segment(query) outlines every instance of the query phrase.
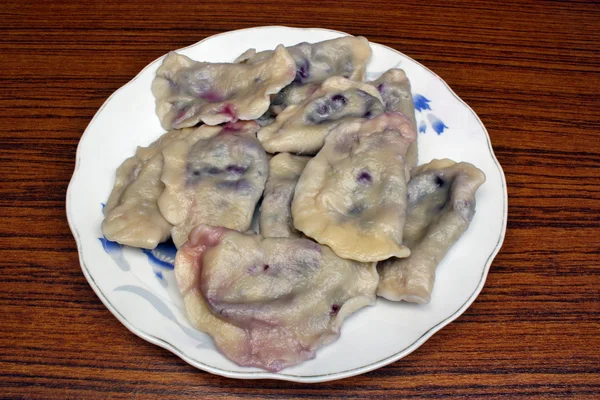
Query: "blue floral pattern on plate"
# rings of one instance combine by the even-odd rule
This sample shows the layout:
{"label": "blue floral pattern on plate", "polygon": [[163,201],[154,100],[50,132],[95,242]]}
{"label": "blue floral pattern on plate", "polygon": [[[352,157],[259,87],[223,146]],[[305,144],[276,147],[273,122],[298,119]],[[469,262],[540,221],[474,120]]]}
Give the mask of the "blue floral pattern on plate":
{"label": "blue floral pattern on plate", "polygon": [[434,115],[430,113],[427,117],[427,118],[433,130],[439,135],[446,129],[448,128],[441,120]]}
{"label": "blue floral pattern on plate", "polygon": [[151,250],[145,249],[140,249],[148,258],[148,259],[153,266],[169,270],[174,270],[174,265],[175,257],[177,250],[172,240],[168,240],[170,241],[164,243],[160,243],[156,248]]}
{"label": "blue floral pattern on plate", "polygon": [[155,276],[160,280],[163,286],[167,286],[168,284],[163,275],[163,271],[173,271],[174,267],[175,257],[177,249],[171,239],[167,242],[159,244],[156,248],[151,250],[145,249],[140,249],[147,257],[153,269]]}
{"label": "blue floral pattern on plate", "polygon": [[420,118],[418,124],[418,133],[427,133],[428,125],[437,135],[441,135],[449,127],[434,114],[430,104],[431,100],[420,94],[415,93],[413,96],[413,100],[416,112],[419,113]]}
{"label": "blue floral pattern on plate", "polygon": [[420,112],[426,110],[431,110],[429,103],[432,101],[428,99],[422,95],[418,94],[414,94],[413,97],[414,106],[416,111]]}
{"label": "blue floral pattern on plate", "polygon": [[123,245],[108,240],[104,237],[98,238],[101,243],[104,250],[115,262],[123,271],[130,271],[130,266],[123,256],[122,251]]}

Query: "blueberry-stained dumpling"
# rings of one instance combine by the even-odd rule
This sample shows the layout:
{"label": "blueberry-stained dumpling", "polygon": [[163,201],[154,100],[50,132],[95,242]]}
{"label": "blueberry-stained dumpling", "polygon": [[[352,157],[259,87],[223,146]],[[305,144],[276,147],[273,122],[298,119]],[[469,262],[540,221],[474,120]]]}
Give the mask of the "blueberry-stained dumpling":
{"label": "blueberry-stained dumpling", "polygon": [[402,259],[393,258],[377,264],[381,279],[377,294],[390,300],[429,303],[434,283],[436,268],[451,247],[468,228],[475,212],[475,195],[477,190],[485,181],[484,173],[471,164],[464,162],[459,163],[446,159],[432,161],[413,170],[413,176],[408,185],[408,205],[404,237],[404,244],[411,249],[410,257]]}
{"label": "blueberry-stained dumpling", "polygon": [[303,238],[264,238],[255,234],[245,234],[219,227],[200,225],[190,234],[190,240],[179,249],[175,263],[175,273],[179,287],[183,295],[186,312],[192,325],[212,336],[219,350],[238,365],[262,368],[274,372],[313,358],[317,349],[337,339],[340,334],[341,324],[348,315],[363,307],[374,303],[378,278],[374,262],[366,264],[339,258],[328,248]]}
{"label": "blueberry-stained dumpling", "polygon": [[345,120],[349,118],[372,118],[385,112],[381,97],[376,88],[370,85],[340,77],[334,77],[327,80],[307,99],[302,103],[288,107],[277,116],[274,123],[264,127],[258,132],[258,137],[265,149],[270,153],[287,152],[299,154],[314,154],[320,150],[328,133]]}
{"label": "blueberry-stained dumpling", "polygon": [[[358,81],[364,81],[365,77],[367,64],[371,57],[372,51],[366,38],[347,36],[339,38],[310,44],[305,42],[287,48],[294,59],[296,64],[296,76],[293,83],[284,88],[274,99],[271,108],[274,113],[278,114],[288,106],[299,104],[311,95],[319,86],[323,82],[330,77],[339,76]],[[272,51],[264,51],[257,53],[254,49],[250,49],[236,59],[237,63],[256,63],[269,56]]]}
{"label": "blueberry-stained dumpling", "polygon": [[[361,81],[365,79],[367,64],[371,57],[372,51],[367,39],[363,37],[346,36],[339,38],[313,43],[303,42],[286,48],[294,59],[296,70],[293,83],[320,83],[333,76],[342,76],[352,80]],[[253,49],[249,49],[235,60],[236,63],[247,64],[256,64],[272,56],[273,50],[257,52]]]}
{"label": "blueberry-stained dumpling", "polygon": [[386,113],[370,120],[360,119],[342,124],[329,134],[322,149],[306,166],[296,187],[292,207],[292,212],[294,227],[320,243],[329,246],[338,256],[363,262],[384,260],[392,256],[406,257],[411,253],[402,243],[402,237],[407,199],[404,156],[407,148],[416,135],[407,117],[399,113]]}
{"label": "blueberry-stained dumpling", "polygon": [[187,240],[189,232],[197,225],[203,223],[244,231],[249,229],[256,205],[262,194],[268,171],[267,155],[256,138],[256,132],[260,126],[253,121],[240,122],[219,126],[201,126],[184,139],[175,142],[163,150],[165,162],[162,179],[166,187],[158,201],[161,212],[170,223],[174,225],[172,232],[173,241],[178,248]]}
{"label": "blueberry-stained dumpling", "polygon": [[152,85],[152,92],[156,100],[156,112],[163,127],[168,130],[194,126],[201,122],[212,125],[241,120],[254,120],[260,117],[269,109],[271,96],[276,94],[295,79],[296,70],[294,59],[283,46],[279,46],[270,54],[258,62],[250,64],[239,64],[198,62],[174,52],[168,54],[158,69]]}
{"label": "blueberry-stained dumpling", "polygon": [[[369,83],[377,88],[383,100],[387,112],[400,112],[407,116],[411,122],[413,129],[417,130],[415,111],[410,82],[405,72],[401,69],[394,68],[387,71],[376,80]],[[417,165],[418,159],[418,140],[416,139],[408,148],[406,156],[406,163],[409,171]]]}
{"label": "blueberry-stained dumpling", "polygon": [[161,214],[156,201],[165,188],[161,180],[163,165],[162,149],[175,140],[184,138],[192,129],[170,131],[166,133],[148,147],[138,147],[135,156],[128,158],[117,170],[115,184],[103,211],[105,218],[101,226],[103,234],[108,240],[131,246],[152,249],[162,242],[168,239],[170,235],[171,225]]}
{"label": "blueberry-stained dumpling", "polygon": [[259,223],[260,233],[263,237],[298,237],[302,235],[293,227],[291,212],[291,204],[297,182],[305,166],[310,157],[296,156],[286,153],[280,153],[272,158],[269,162],[269,173],[261,206]]}

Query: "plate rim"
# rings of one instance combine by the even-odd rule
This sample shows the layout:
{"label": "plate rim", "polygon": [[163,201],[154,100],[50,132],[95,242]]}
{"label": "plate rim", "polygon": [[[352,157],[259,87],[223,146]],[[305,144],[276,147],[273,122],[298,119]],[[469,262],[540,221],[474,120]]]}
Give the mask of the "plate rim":
{"label": "plate rim", "polygon": [[[233,371],[211,366],[188,356],[176,345],[166,340],[145,332],[128,321],[109,300],[104,294],[96,283],[83,258],[83,250],[79,232],[70,213],[70,207],[74,184],[80,167],[81,149],[89,129],[101,112],[116,94],[135,81],[149,68],[156,62],[166,56],[166,54],[159,57],[147,64],[136,76],[113,92],[96,112],[84,131],[77,146],[75,166],[67,189],[65,207],[68,224],[76,243],[80,266],[89,285],[107,309],[132,333],[142,339],[169,351],[194,367],[207,372],[229,378],[242,379],[270,379],[306,383],[315,383],[347,378],[369,372],[404,358],[422,345],[437,332],[461,316],[479,295],[485,284],[492,263],[501,248],[504,241],[507,227],[508,203],[507,186],[504,172],[494,153],[488,131],[479,117],[471,107],[455,93],[453,89],[437,74],[419,62],[399,51],[389,46],[369,41],[409,59],[427,71],[444,84],[451,94],[470,111],[484,131],[490,155],[499,172],[503,195],[502,226],[495,247],[487,258],[477,286],[463,305],[445,319],[439,322],[424,333],[410,345],[393,354],[375,362],[348,370],[316,375],[299,375],[261,371],[251,371],[245,372]],[[326,28],[310,28],[292,27],[280,25],[265,25],[261,26],[225,31],[212,35],[190,45],[173,51],[181,51],[198,45],[210,39],[223,35],[251,30],[280,28],[298,30],[318,30],[331,32],[343,35],[351,35],[345,32]]]}

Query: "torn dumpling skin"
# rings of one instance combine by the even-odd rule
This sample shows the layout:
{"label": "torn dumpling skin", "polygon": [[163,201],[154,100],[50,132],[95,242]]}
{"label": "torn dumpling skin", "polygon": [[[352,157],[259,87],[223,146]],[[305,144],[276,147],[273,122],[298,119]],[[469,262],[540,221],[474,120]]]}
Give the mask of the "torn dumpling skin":
{"label": "torn dumpling skin", "polygon": [[328,78],[310,97],[300,104],[288,107],[276,117],[275,122],[262,128],[258,133],[258,137],[266,151],[271,153],[288,152],[299,154],[314,154],[320,150],[328,133],[345,120],[349,118],[372,118],[385,112],[382,100],[376,88],[370,85],[340,77]]}
{"label": "torn dumpling skin", "polygon": [[202,126],[194,131],[183,140],[175,141],[163,151],[165,162],[163,173],[161,178],[166,187],[158,201],[161,213],[173,226],[171,233],[175,244],[178,248],[186,241],[189,233],[197,224],[204,223],[244,231],[249,229],[256,205],[262,194],[267,176],[268,166],[267,155],[256,138],[259,125],[253,121],[241,121],[221,126]]}
{"label": "torn dumpling skin", "polygon": [[167,240],[170,236],[171,225],[160,213],[157,202],[158,198],[164,189],[164,184],[160,181],[164,162],[161,150],[173,141],[183,138],[193,130],[185,129],[166,133],[148,147],[138,147],[136,155],[127,159],[117,170],[115,184],[107,202],[103,210],[105,217],[101,227],[103,234],[108,240],[117,242],[124,245],[149,249],[153,249],[160,243]]}
{"label": "torn dumpling skin", "polygon": [[464,162],[459,163],[446,159],[432,161],[413,170],[413,176],[408,185],[408,205],[404,237],[404,244],[411,249],[410,257],[402,259],[393,258],[379,263],[378,268],[381,275],[381,280],[377,294],[390,300],[426,303],[430,301],[437,266],[451,247],[468,228],[475,212],[475,195],[477,190],[485,181],[484,173],[471,164]]}
{"label": "torn dumpling skin", "polygon": [[274,95],[294,80],[296,69],[294,59],[283,46],[278,46],[269,56],[254,64],[236,64],[197,62],[185,56],[172,52],[168,54],[158,69],[152,85],[152,91],[156,100],[156,112],[164,128],[168,130],[194,126],[201,122],[209,125],[213,125],[240,120],[253,120],[262,116],[270,108],[270,95]]}
{"label": "torn dumpling skin", "polygon": [[340,257],[366,262],[384,260],[392,256],[407,257],[410,253],[409,249],[401,244],[407,199],[404,157],[407,148],[414,139],[416,134],[407,118],[401,113],[386,113],[369,120],[362,119],[344,123],[329,134],[322,149],[306,166],[296,187],[292,207],[292,215],[295,228],[322,244],[329,246]]}
{"label": "torn dumpling skin", "polygon": [[[293,83],[286,87],[275,97],[271,108],[276,115],[288,106],[298,104],[310,96],[319,86],[322,82],[331,77],[338,76],[357,81],[364,81],[366,72],[367,64],[371,57],[372,51],[366,38],[348,36],[311,44],[304,42],[287,48],[295,61],[296,67],[296,75]],[[273,51],[265,51],[257,53],[254,49],[250,49],[240,56],[235,62],[242,63],[256,63],[269,56]]]}
{"label": "torn dumpling skin", "polygon": [[269,173],[265,189],[264,197],[261,205],[259,225],[260,227],[260,234],[264,237],[298,237],[302,235],[293,226],[291,212],[291,204],[297,182],[310,157],[295,156],[288,153],[280,153],[272,158],[269,162]]}
{"label": "torn dumpling skin", "polygon": [[[417,130],[414,104],[412,95],[410,82],[405,72],[401,69],[394,68],[387,71],[376,80],[369,83],[377,88],[383,100],[387,112],[400,112],[407,116],[411,122],[413,129]],[[409,170],[415,167],[418,162],[418,140],[416,139],[408,148],[406,156],[406,164]]]}
{"label": "torn dumpling skin", "polygon": [[374,303],[378,278],[374,263],[365,264],[339,258],[328,248],[302,238],[264,238],[255,234],[245,234],[224,228],[199,225],[190,235],[189,241],[178,250],[175,263],[175,273],[189,319],[196,328],[211,335],[219,350],[238,365],[262,368],[274,372],[313,358],[317,349],[337,339],[343,320],[358,309]]}

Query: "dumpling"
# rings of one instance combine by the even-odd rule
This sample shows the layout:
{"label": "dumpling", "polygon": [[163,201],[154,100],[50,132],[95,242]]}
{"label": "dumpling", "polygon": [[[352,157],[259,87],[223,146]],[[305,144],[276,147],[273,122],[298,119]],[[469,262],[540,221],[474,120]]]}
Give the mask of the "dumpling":
{"label": "dumpling", "polygon": [[381,275],[381,280],[377,294],[390,300],[429,303],[435,277],[435,270],[449,249],[467,229],[475,212],[475,195],[477,190],[485,181],[484,173],[471,164],[463,162],[457,163],[447,159],[434,160],[428,164],[417,167],[413,172],[413,176],[408,185],[408,206],[403,243],[411,249],[410,257],[402,259],[393,258],[379,263],[378,268]]}
{"label": "dumpling", "polygon": [[[340,76],[357,81],[364,81],[365,77],[367,64],[371,57],[372,51],[366,38],[348,36],[311,44],[304,42],[287,48],[294,59],[296,64],[296,76],[293,83],[283,89],[274,99],[271,108],[274,113],[278,114],[288,106],[301,103],[313,93],[318,88],[320,83],[333,76]],[[254,49],[250,49],[235,60],[239,63],[256,63],[269,56],[272,51],[265,51],[257,53]]]}
{"label": "dumpling", "polygon": [[103,234],[108,240],[117,242],[124,245],[149,249],[153,249],[160,243],[168,239],[170,235],[171,224],[161,215],[156,201],[164,189],[164,185],[161,181],[163,163],[162,149],[173,141],[185,137],[192,129],[169,131],[148,147],[138,147],[135,156],[128,158],[117,170],[115,184],[103,211],[105,217],[101,227]]}
{"label": "dumpling", "polygon": [[328,136],[322,149],[306,166],[297,184],[292,205],[292,215],[295,228],[322,244],[329,246],[340,257],[366,262],[383,260],[392,256],[407,257],[410,253],[409,249],[401,244],[406,206],[405,151],[416,135],[407,117],[399,113],[386,113],[369,120],[360,119],[345,123],[339,126]]}
{"label": "dumpling", "polygon": [[[346,36],[339,38],[313,43],[304,42],[286,48],[294,59],[296,69],[294,83],[320,83],[333,76],[342,76],[352,80],[363,81],[366,73],[367,64],[371,57],[372,51],[367,39],[363,37]],[[258,52],[250,48],[233,62],[244,64],[256,64],[272,56],[273,50]]]}
{"label": "dumpling", "polygon": [[[405,72],[401,69],[394,68],[387,71],[376,80],[369,83],[377,88],[383,100],[387,112],[400,112],[407,116],[411,122],[413,129],[417,129],[414,104],[412,95],[410,82]],[[406,156],[406,163],[409,168],[413,168],[417,165],[418,159],[418,141],[416,138],[408,148]]]}
{"label": "dumpling", "polygon": [[212,336],[219,350],[238,365],[258,367],[274,372],[312,358],[318,348],[336,340],[340,333],[341,324],[348,315],[365,306],[374,304],[378,277],[373,263],[365,264],[339,258],[328,248],[302,238],[264,238],[255,234],[245,234],[223,228],[200,225],[190,234],[190,240],[179,249],[175,263],[175,274],[183,297],[188,318],[196,328]]}
{"label": "dumpling", "polygon": [[102,231],[106,239],[125,245],[149,249],[153,249],[160,243],[168,239],[171,226],[160,213],[157,203],[158,196],[162,193],[164,186],[160,180],[163,164],[162,154],[158,154],[145,163],[141,163],[133,157],[126,160],[118,170],[117,184],[123,189],[116,206],[108,210],[101,226]]}
{"label": "dumpling", "polygon": [[202,126],[183,139],[175,142],[163,150],[165,162],[162,178],[166,188],[158,200],[160,211],[173,226],[171,233],[175,245],[179,247],[186,241],[189,233],[196,225],[203,223],[243,231],[248,230],[257,203],[263,192],[268,170],[268,160],[265,152],[256,138],[256,133],[259,127],[258,123],[251,121],[241,122],[220,126]]}
{"label": "dumpling", "polygon": [[190,127],[202,122],[211,125],[240,120],[253,120],[262,116],[270,107],[270,95],[276,94],[295,79],[295,61],[283,46],[278,46],[269,56],[254,64],[236,64],[197,62],[174,52],[169,53],[157,71],[156,76],[152,84],[152,91],[156,99],[156,112],[164,129]]}
{"label": "dumpling", "polygon": [[301,104],[289,106],[276,117],[275,122],[262,128],[258,133],[258,137],[266,151],[271,153],[284,152],[290,152],[298,154],[315,154],[323,145],[326,136],[338,125],[347,118],[356,118],[361,117],[372,118],[384,112],[384,108],[381,97],[375,87],[367,84],[353,81],[340,77],[333,77],[325,81],[320,88]]}
{"label": "dumpling", "polygon": [[295,156],[288,153],[280,153],[272,158],[269,162],[269,173],[263,199],[261,206],[259,223],[260,233],[263,237],[298,237],[302,235],[293,227],[291,212],[291,204],[297,182],[309,158],[300,156]]}

